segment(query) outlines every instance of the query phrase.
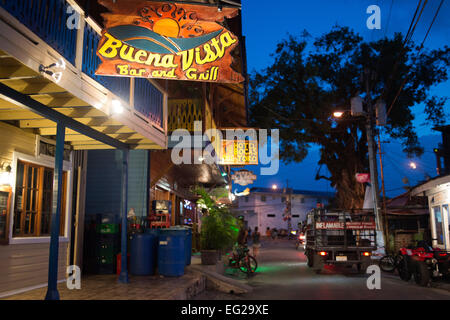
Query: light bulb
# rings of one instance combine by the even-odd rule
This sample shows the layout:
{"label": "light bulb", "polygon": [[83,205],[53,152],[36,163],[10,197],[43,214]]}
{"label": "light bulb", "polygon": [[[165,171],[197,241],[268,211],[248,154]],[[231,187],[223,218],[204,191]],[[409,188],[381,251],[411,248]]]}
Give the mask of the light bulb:
{"label": "light bulb", "polygon": [[112,104],[113,112],[119,114],[123,113],[123,109],[124,110],[122,105],[120,101],[118,100],[112,100]]}
{"label": "light bulb", "polygon": [[57,73],[53,73],[52,76],[52,77],[56,83],[59,83],[62,77],[62,72],[55,72]]}
{"label": "light bulb", "polygon": [[56,67],[61,69],[64,70],[66,69],[66,65],[64,59],[63,60],[62,58],[58,60],[55,65]]}

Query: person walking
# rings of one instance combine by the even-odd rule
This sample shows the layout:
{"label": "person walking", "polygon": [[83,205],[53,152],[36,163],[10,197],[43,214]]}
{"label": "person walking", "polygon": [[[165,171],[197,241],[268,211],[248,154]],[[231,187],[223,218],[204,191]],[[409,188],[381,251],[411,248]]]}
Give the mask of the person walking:
{"label": "person walking", "polygon": [[278,235],[277,230],[276,228],[273,228],[271,232],[272,241],[273,240],[275,240],[276,239]]}
{"label": "person walking", "polygon": [[237,241],[237,242],[239,246],[244,246],[244,248],[247,244],[247,237],[248,235],[247,230],[244,225],[244,222],[241,218],[239,223],[240,225]]}
{"label": "person walking", "polygon": [[258,231],[258,227],[255,227],[255,229],[252,236],[253,257],[255,257],[256,258],[259,252],[259,248],[261,247],[260,238],[260,232]]}
{"label": "person walking", "polygon": [[271,237],[271,232],[270,227],[267,227],[266,230],[266,235],[267,239],[270,239]]}

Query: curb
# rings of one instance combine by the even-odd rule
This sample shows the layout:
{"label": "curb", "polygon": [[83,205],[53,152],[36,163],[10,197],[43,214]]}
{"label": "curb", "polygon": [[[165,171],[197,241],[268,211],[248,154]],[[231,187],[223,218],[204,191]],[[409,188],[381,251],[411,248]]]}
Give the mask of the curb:
{"label": "curb", "polygon": [[190,280],[188,284],[183,288],[179,290],[167,299],[170,300],[187,300],[191,299],[197,295],[198,295],[206,290],[206,283],[207,277],[199,273],[194,271],[195,272],[191,272],[195,275],[194,279]]}
{"label": "curb", "polygon": [[206,277],[207,283],[207,288],[211,288],[224,293],[238,294],[242,294],[252,292],[253,288],[234,279],[225,276],[213,271],[208,270],[200,265],[191,265],[192,269],[202,274]]}

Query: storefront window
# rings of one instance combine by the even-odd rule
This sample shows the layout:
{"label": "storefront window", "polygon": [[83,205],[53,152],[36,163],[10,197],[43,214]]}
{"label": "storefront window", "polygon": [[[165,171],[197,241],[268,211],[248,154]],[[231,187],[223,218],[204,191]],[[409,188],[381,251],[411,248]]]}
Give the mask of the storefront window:
{"label": "storefront window", "polygon": [[[15,196],[13,235],[15,237],[47,236],[50,235],[52,205],[53,185],[53,169],[37,165],[18,161]],[[64,171],[63,178],[62,195],[61,208],[62,208],[60,220],[60,235],[64,236],[66,194],[67,184],[67,173]]]}
{"label": "storefront window", "polygon": [[443,222],[442,217],[441,210],[440,206],[435,206],[437,207],[433,207],[434,216],[436,232],[436,238],[437,242],[439,245],[443,245],[444,243],[443,233],[442,222]]}
{"label": "storefront window", "polygon": [[447,226],[445,227],[446,229],[446,237],[448,242],[447,245],[450,246],[450,238],[449,240],[450,234],[450,218],[449,205],[444,205],[442,206],[443,210],[443,217],[444,215],[447,219]]}

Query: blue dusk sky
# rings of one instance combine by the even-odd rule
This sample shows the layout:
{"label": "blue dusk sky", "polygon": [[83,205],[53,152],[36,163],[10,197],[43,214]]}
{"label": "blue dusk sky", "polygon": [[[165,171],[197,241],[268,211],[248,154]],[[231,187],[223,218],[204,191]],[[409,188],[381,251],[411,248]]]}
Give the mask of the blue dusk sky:
{"label": "blue dusk sky", "polygon": [[[314,38],[328,32],[334,25],[347,26],[359,33],[367,41],[375,41],[385,36],[390,37],[396,32],[406,34],[415,11],[418,1],[408,0],[288,0],[273,1],[264,0],[244,0],[242,5],[243,33],[246,38],[248,66],[249,73],[262,70],[273,63],[272,54],[275,50],[277,43],[291,35],[300,35],[304,29]],[[424,179],[426,175],[433,177],[436,173],[435,158],[432,150],[441,140],[440,134],[432,130],[432,125],[426,122],[423,112],[425,106],[419,105],[414,108],[415,119],[414,124],[422,145],[425,149],[424,155],[418,159],[413,159],[417,164],[417,170],[412,170],[409,166],[410,160],[402,151],[399,143],[391,139],[383,145],[383,163],[386,177],[385,182],[388,195],[395,196],[403,192],[403,186],[413,185]],[[288,178],[290,187],[313,190],[332,191],[328,181],[323,180],[317,181],[314,178],[319,167],[317,163],[319,156],[317,147],[312,147],[308,156],[302,163],[280,164],[279,174],[272,176],[259,176],[259,166],[248,166],[247,169],[254,171],[258,176],[258,180],[251,186],[268,187],[274,184],[284,187]],[[425,43],[425,48],[436,49],[450,44],[450,1],[445,1]],[[421,43],[441,0],[429,0],[413,35],[413,40],[417,43]],[[381,10],[381,30],[369,30],[365,24],[369,16],[366,11],[370,5],[378,5]],[[450,80],[433,88],[431,94],[442,96],[450,96]],[[446,106],[447,116],[450,110],[450,99]],[[241,191],[244,187],[235,185],[236,190]],[[324,166],[320,174],[327,173]]]}

